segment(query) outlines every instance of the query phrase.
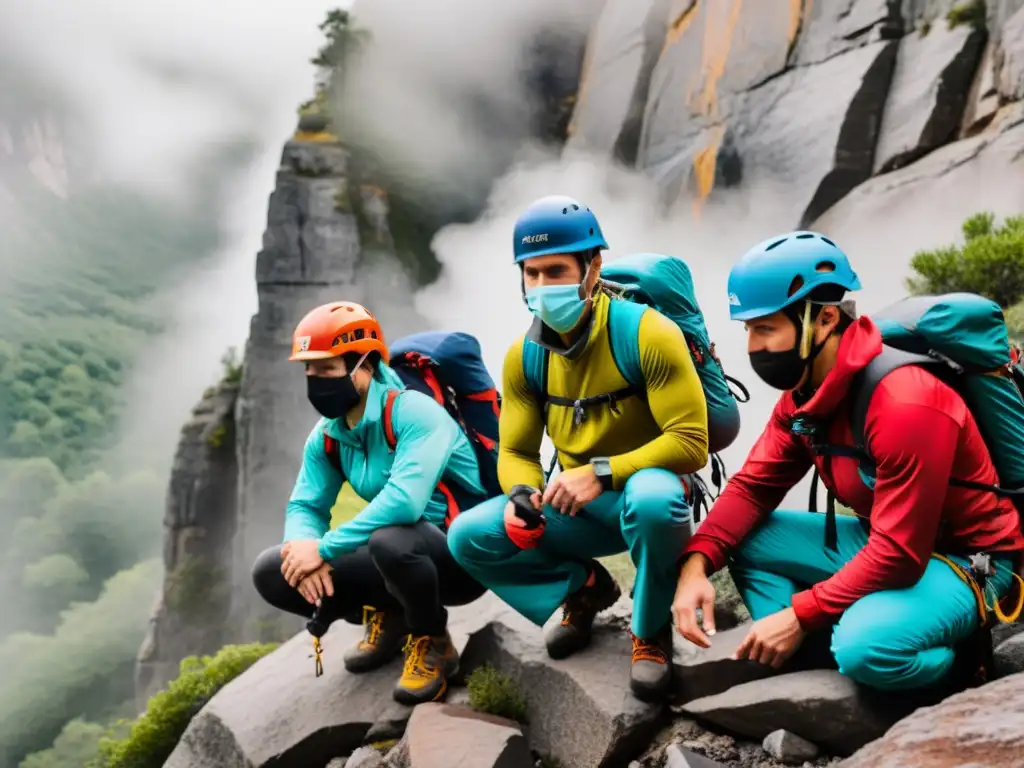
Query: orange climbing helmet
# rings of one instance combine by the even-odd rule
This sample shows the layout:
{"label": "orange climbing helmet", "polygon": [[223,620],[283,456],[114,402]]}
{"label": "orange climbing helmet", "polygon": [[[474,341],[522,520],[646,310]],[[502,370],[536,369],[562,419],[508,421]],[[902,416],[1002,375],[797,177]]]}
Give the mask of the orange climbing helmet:
{"label": "orange climbing helmet", "polygon": [[338,301],[325,304],[310,311],[298,324],[293,335],[293,343],[290,361],[306,361],[330,358],[350,353],[366,354],[370,352],[378,352],[386,364],[390,358],[381,327],[374,315],[361,305],[351,302]]}

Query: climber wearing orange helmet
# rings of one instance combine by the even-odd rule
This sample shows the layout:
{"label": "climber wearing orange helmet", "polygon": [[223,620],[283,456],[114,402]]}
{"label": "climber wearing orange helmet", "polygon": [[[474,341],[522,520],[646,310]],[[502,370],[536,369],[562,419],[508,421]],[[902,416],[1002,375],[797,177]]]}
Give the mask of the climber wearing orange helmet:
{"label": "climber wearing orange helmet", "polygon": [[[441,405],[422,393],[408,389],[389,363],[389,351],[378,320],[364,307],[350,302],[333,302],[314,309],[303,318],[295,329],[290,360],[305,363],[309,401],[322,417],[306,440],[302,465],[286,510],[284,544],[270,548],[258,557],[253,572],[255,586],[264,599],[281,610],[310,617],[318,606],[318,618],[327,623],[340,618],[355,622],[360,614],[366,627],[365,639],[345,655],[346,668],[353,673],[378,668],[405,649],[406,664],[393,696],[408,705],[443,697],[459,659],[448,633],[446,605],[466,604],[485,591],[455,563],[448,549],[444,527],[451,493],[460,495],[470,505],[485,499],[476,456],[464,432]],[[330,531],[331,510],[345,480],[368,505],[351,520]]]}

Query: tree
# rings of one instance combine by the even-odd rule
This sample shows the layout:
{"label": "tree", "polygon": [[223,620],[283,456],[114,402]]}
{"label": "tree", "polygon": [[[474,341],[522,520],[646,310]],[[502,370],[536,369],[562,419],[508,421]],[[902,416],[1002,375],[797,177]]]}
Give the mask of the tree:
{"label": "tree", "polygon": [[965,241],[962,246],[952,245],[928,251],[918,251],[911,260],[911,267],[917,274],[907,280],[908,289],[915,294],[936,294],[961,291],[977,293],[990,298],[1006,310],[1024,298],[1024,216],[1008,217],[999,228],[994,226],[995,217],[991,212],[977,213],[962,224]]}

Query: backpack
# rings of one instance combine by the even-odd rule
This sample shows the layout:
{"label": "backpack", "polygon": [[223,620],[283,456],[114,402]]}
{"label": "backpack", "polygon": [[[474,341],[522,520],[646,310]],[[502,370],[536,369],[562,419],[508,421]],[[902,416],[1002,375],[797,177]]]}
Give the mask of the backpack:
{"label": "backpack", "polygon": [[[646,389],[640,364],[638,337],[641,317],[649,306],[673,321],[682,331],[701,382],[708,405],[709,435],[713,483],[719,491],[725,476],[724,465],[717,453],[730,445],[738,435],[740,419],[736,401],[747,402],[750,396],[743,384],[725,374],[708,334],[703,315],[698,305],[690,270],[684,261],[672,256],[650,253],[638,253],[625,256],[602,266],[602,286],[613,296],[609,309],[608,327],[612,356],[628,386],[618,391],[576,400],[552,396],[547,393],[547,380],[549,351],[528,339],[523,343],[523,368],[527,381],[537,400],[546,411],[549,404],[574,408],[576,423],[583,422],[587,408],[605,405],[614,409],[616,402],[630,396],[646,397]],[[695,475],[699,489],[706,494],[706,488]],[[738,387],[742,395],[732,392],[730,383]],[[554,470],[557,459],[557,450],[549,472]]]}
{"label": "backpack", "polygon": [[[488,496],[501,495],[497,474],[498,421],[501,399],[483,361],[478,340],[472,335],[459,332],[428,331],[406,336],[393,343],[390,348],[390,366],[402,380],[406,387],[428,395],[445,408],[467,436],[477,457],[481,482]],[[437,483],[448,504],[446,528],[457,513],[467,508],[474,500],[453,478]],[[387,444],[393,452],[397,444],[392,418],[394,403],[401,391],[392,390],[387,393],[382,416],[382,422]],[[341,468],[338,442],[325,434],[325,450],[334,467]]]}
{"label": "backpack", "polygon": [[[877,386],[888,373],[907,365],[923,366],[957,391],[972,413],[999,477],[999,487],[951,477],[949,485],[993,492],[1012,499],[1019,512],[1024,510],[1024,371],[1018,362],[1019,356],[1011,350],[1002,309],[993,301],[972,293],[953,293],[936,296],[917,296],[904,299],[871,316],[882,335],[884,350],[854,377],[851,387],[850,416],[854,447],[817,443],[813,433],[794,423],[794,432],[812,435],[812,451],[819,455],[852,457],[859,462],[859,474],[868,487],[874,488],[875,463],[866,446],[864,431],[868,405]],[[836,549],[834,497],[829,491],[826,524],[826,547]],[[818,472],[812,478],[810,510],[816,511]]]}

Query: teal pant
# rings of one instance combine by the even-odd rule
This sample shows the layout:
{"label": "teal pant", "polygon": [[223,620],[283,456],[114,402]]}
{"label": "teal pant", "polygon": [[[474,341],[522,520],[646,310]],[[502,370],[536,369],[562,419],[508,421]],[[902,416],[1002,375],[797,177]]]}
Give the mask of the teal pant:
{"label": "teal pant", "polygon": [[575,517],[564,515],[548,505],[544,511],[548,523],[536,549],[520,550],[506,535],[503,516],[508,496],[495,497],[457,516],[448,534],[449,547],[456,561],[478,581],[535,624],[542,625],[570,594],[582,587],[588,575],[588,560],[627,551],[637,569],[634,590],[632,628],[637,637],[652,638],[668,621],[677,580],[677,561],[691,534],[691,515],[680,478],[663,469],[644,469],[632,475],[621,492],[605,492]]}
{"label": "teal pant", "polygon": [[[832,631],[831,648],[841,672],[860,683],[882,690],[924,688],[941,682],[954,663],[954,646],[969,636],[979,625],[978,605],[973,592],[946,563],[932,557],[921,579],[911,587],[878,592],[865,596],[848,608]],[[729,569],[748,609],[755,621],[790,606],[792,595],[832,576],[867,543],[867,535],[857,518],[838,516],[838,551],[827,550],[823,545],[825,515],[781,510],[771,513],[763,524],[744,540]],[[989,605],[1007,594],[1013,582],[1011,558],[992,558],[998,574],[988,579],[986,590]],[[951,557],[957,563],[967,565],[966,559]]]}

